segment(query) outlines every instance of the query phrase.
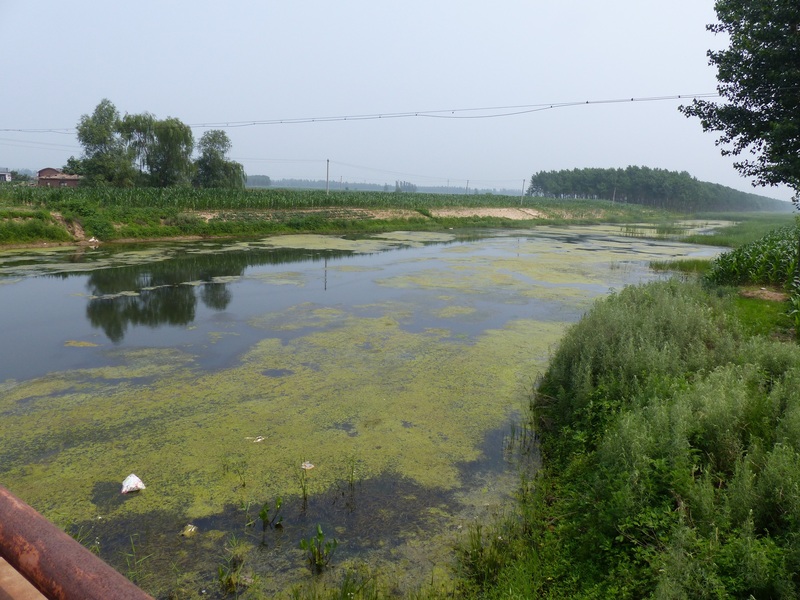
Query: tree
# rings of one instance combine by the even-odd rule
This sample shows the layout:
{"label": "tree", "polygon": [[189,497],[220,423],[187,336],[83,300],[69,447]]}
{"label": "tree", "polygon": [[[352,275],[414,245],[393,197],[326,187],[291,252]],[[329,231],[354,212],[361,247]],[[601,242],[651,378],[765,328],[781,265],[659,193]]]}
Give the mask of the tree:
{"label": "tree", "polygon": [[200,155],[196,162],[196,172],[194,182],[198,187],[215,188],[243,188],[246,180],[244,169],[240,163],[228,160],[226,156],[232,146],[226,131],[220,130],[209,130],[204,133],[198,144]]}
{"label": "tree", "polygon": [[145,150],[145,163],[149,171],[151,185],[158,187],[166,187],[184,184],[191,181],[193,173],[193,164],[191,158],[194,145],[193,135],[190,127],[182,123],[179,119],[170,117],[166,119],[153,122],[152,140]]}
{"label": "tree", "polygon": [[136,171],[133,165],[133,157],[119,131],[119,113],[113,103],[104,98],[97,106],[91,115],[82,115],[77,126],[77,137],[84,149],[83,158],[79,159],[70,157],[64,169],[66,173],[82,174],[86,183],[90,185],[99,185],[108,184],[120,186],[132,186],[136,178]]}
{"label": "tree", "polygon": [[750,156],[733,164],[745,176],[754,178],[754,185],[787,184],[795,190],[795,203],[800,199],[800,6],[796,0],[716,0],[715,9],[719,23],[706,26],[709,31],[729,36],[729,46],[726,50],[708,52],[709,63],[717,67],[718,91],[725,103],[695,99],[691,105],[679,107],[687,117],[699,117],[704,131],[722,132],[716,144],[723,146],[722,155],[739,156],[747,150]]}
{"label": "tree", "polygon": [[119,131],[130,149],[134,154],[138,169],[142,173],[147,170],[149,152],[155,143],[155,126],[156,120],[154,115],[147,113],[136,115],[132,115],[126,114],[118,124]]}

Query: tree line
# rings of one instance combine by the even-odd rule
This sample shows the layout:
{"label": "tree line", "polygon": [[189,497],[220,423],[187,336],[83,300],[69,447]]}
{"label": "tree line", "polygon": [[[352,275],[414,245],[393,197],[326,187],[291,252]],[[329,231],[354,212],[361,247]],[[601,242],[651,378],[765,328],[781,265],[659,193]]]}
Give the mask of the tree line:
{"label": "tree line", "polygon": [[787,203],[755,194],[740,191],[717,184],[699,181],[686,171],[678,172],[646,167],[630,166],[625,169],[613,169],[591,168],[554,171],[539,171],[532,176],[527,192],[528,196],[547,196],[561,198],[601,199],[642,205],[683,212],[725,210],[740,211],[763,210],[788,210]]}
{"label": "tree line", "polygon": [[[224,130],[208,130],[202,136],[196,146],[191,128],[176,118],[159,119],[150,113],[121,115],[111,101],[103,98],[91,115],[82,114],[77,126],[77,137],[84,151],[80,158],[70,157],[63,170],[67,173],[82,175],[82,185],[128,187],[132,186],[165,187],[188,185],[207,188],[244,188],[246,176],[242,165],[226,158],[232,144]],[[195,148],[199,157],[192,159]]]}

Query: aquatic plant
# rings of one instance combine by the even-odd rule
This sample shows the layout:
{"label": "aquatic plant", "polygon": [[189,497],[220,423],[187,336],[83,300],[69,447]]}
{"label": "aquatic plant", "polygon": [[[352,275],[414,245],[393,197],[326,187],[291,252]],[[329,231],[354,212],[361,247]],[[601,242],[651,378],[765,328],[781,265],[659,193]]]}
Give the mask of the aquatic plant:
{"label": "aquatic plant", "polygon": [[247,544],[244,541],[232,534],[226,543],[224,551],[223,564],[218,566],[218,581],[223,592],[226,593],[236,593],[247,581],[243,576],[243,569],[248,550]]}
{"label": "aquatic plant", "polygon": [[297,477],[300,487],[302,502],[302,510],[305,511],[308,503],[308,492],[309,488],[308,483],[307,471],[313,468],[313,465],[309,462],[304,460],[297,470]]}
{"label": "aquatic plant", "polygon": [[[280,514],[281,508],[283,503],[282,499],[279,495],[271,506],[269,500],[263,504],[259,512],[259,517],[262,522],[262,526],[264,533],[269,528],[280,528],[283,518]],[[270,519],[270,508],[272,505],[272,516]]]}
{"label": "aquatic plant", "polygon": [[222,468],[224,474],[231,473],[235,474],[239,481],[240,488],[245,488],[247,484],[247,480],[246,478],[248,467],[248,461],[243,457],[239,456],[232,459],[226,459],[223,461]]}
{"label": "aquatic plant", "polygon": [[146,573],[143,568],[147,560],[151,558],[152,554],[141,556],[141,552],[137,547],[134,539],[135,535],[130,535],[130,551],[124,553],[126,568],[126,577],[134,583],[141,584],[145,577]]}
{"label": "aquatic plant", "polygon": [[320,524],[317,524],[316,531],[316,535],[306,539],[301,539],[300,546],[306,553],[309,564],[313,572],[320,573],[327,567],[338,544],[336,539],[327,540]]}

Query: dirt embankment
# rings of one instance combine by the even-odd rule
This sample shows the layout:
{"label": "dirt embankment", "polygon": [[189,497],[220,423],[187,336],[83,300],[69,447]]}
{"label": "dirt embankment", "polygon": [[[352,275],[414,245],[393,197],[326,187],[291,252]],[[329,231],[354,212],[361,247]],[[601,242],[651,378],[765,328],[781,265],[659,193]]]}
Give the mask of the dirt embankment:
{"label": "dirt embankment", "polygon": [[[407,209],[372,209],[340,207],[309,209],[261,211],[245,211],[250,218],[254,217],[268,221],[283,221],[290,214],[294,216],[320,214],[323,218],[344,219],[354,221],[390,220],[397,221],[428,218],[418,211]],[[434,218],[497,218],[518,221],[546,218],[545,213],[529,208],[477,208],[452,207],[448,208],[429,209],[429,214]],[[69,246],[69,245],[92,246],[103,242],[88,237],[79,222],[66,220],[60,213],[55,212],[51,214],[57,223],[70,233],[73,239],[68,242],[44,242],[25,244],[0,245],[0,248],[8,249],[30,247]],[[200,211],[192,214],[207,221],[217,218],[235,218],[239,211]],[[179,238],[115,239],[114,243],[202,239],[201,236],[183,236]]]}

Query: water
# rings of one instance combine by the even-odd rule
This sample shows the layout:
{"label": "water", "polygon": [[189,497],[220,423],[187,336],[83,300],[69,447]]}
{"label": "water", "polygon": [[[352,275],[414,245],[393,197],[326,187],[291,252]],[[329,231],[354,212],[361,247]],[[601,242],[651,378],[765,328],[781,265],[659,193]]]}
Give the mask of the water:
{"label": "water", "polygon": [[[288,236],[262,240],[0,253],[0,481],[48,517],[99,549],[100,555],[154,594],[219,592],[216,575],[234,536],[249,549],[244,567],[269,594],[312,578],[298,540],[313,535],[317,523],[340,542],[335,559],[338,569],[365,564],[386,574],[400,590],[416,581],[445,578],[453,559],[451,547],[474,519],[487,519],[505,503],[515,483],[515,467],[503,455],[503,439],[559,337],[598,297],[625,285],[657,277],[647,267],[649,260],[710,255],[713,249],[621,236],[617,226],[503,231],[384,234],[364,237]],[[264,530],[257,513],[282,497],[283,528]],[[139,495],[120,496],[119,483],[133,471],[148,485]],[[189,522],[199,527],[194,538],[178,535]],[[307,459],[315,468],[304,473],[298,466]]]}

